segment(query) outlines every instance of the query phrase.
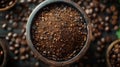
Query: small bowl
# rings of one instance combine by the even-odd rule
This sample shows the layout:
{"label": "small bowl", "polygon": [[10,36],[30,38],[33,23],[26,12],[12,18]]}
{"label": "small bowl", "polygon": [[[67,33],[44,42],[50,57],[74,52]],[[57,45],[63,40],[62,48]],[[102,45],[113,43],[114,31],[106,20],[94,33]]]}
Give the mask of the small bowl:
{"label": "small bowl", "polygon": [[106,53],[106,59],[108,67],[112,67],[112,65],[111,65],[109,57],[111,57],[109,55],[111,50],[115,44],[116,45],[118,43],[120,43],[120,39],[113,41],[109,46]]}
{"label": "small bowl", "polygon": [[0,45],[2,48],[4,53],[4,57],[2,62],[0,66],[0,67],[4,67],[6,65],[7,59],[7,48],[5,43],[4,40],[0,39]]}
{"label": "small bowl", "polygon": [[[41,3],[34,9],[29,17],[26,27],[26,31],[27,35],[26,34],[27,42],[29,46],[38,58],[39,59],[48,64],[52,66],[63,66],[68,65],[80,59],[81,57],[82,59],[82,57],[85,53],[89,47],[91,39],[91,26],[90,21],[87,16],[86,14],[81,7],[78,7],[80,6],[70,0],[46,0]],[[45,7],[46,6],[48,6],[50,4],[55,4],[56,3],[62,3],[73,7],[79,11],[82,15],[85,21],[86,24],[87,22],[87,31],[88,35],[87,33],[87,39],[85,44],[79,53],[74,57],[73,58],[66,61],[58,61],[60,62],[56,61],[50,60],[44,57],[37,51],[33,45],[31,37],[31,32],[30,34],[32,23],[32,22],[34,18],[38,11]]]}
{"label": "small bowl", "polygon": [[9,6],[4,8],[0,8],[0,11],[5,11],[13,7],[17,2],[17,0],[15,0],[14,3]]}

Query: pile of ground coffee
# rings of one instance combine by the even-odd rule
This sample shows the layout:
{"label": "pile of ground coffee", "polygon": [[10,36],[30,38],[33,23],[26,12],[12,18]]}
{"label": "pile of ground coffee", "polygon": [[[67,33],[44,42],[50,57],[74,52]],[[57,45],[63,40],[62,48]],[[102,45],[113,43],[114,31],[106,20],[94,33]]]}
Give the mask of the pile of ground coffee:
{"label": "pile of ground coffee", "polygon": [[68,60],[72,58],[78,54],[81,50],[85,44],[85,43],[87,39],[87,25],[84,20],[82,16],[79,11],[78,11],[74,8],[70,6],[60,3],[56,4],[52,4],[45,7],[37,13],[35,17],[34,18],[31,30],[31,34],[32,40],[34,46],[42,56],[46,57],[48,59],[56,61],[63,61]]}

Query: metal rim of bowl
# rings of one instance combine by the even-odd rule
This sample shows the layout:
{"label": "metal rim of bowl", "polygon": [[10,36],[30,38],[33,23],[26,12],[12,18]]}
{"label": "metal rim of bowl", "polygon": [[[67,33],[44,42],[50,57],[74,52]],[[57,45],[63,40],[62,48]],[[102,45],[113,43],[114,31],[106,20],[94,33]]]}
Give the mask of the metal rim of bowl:
{"label": "metal rim of bowl", "polygon": [[[91,37],[91,24],[89,23],[90,21],[86,14],[79,5],[78,5],[72,1],[68,0],[46,0],[44,1],[37,6],[32,12],[29,17],[28,20],[26,27],[26,31],[27,35],[26,33],[27,42],[29,46],[32,50],[33,52],[38,58],[39,59],[44,62],[50,65],[58,66],[62,66],[70,64],[76,61],[82,57],[84,55],[88,48],[91,40],[90,41]],[[73,7],[77,9],[82,15],[84,19],[87,24],[87,31],[88,35],[87,33],[87,38],[86,42],[84,46],[81,50],[76,56],[69,60],[65,61],[57,61],[59,62],[51,60],[47,59],[44,57],[35,49],[33,43],[32,45],[30,30],[31,32],[31,29],[32,21],[36,14],[40,9],[45,7],[46,6],[50,4],[57,3],[59,3],[57,2],[64,3]]]}
{"label": "metal rim of bowl", "polygon": [[7,59],[7,49],[3,40],[1,38],[0,40],[0,46],[2,47],[4,54],[4,56],[2,64],[1,63],[0,67],[4,67],[6,63]]}
{"label": "metal rim of bowl", "polygon": [[7,7],[3,8],[0,8],[0,11],[5,11],[13,7],[17,2],[17,0],[15,0],[15,2],[11,5]]}
{"label": "metal rim of bowl", "polygon": [[107,49],[106,56],[107,63],[108,67],[112,67],[110,63],[109,56],[109,54],[111,50],[114,45],[120,42],[120,39],[113,41],[109,46]]}

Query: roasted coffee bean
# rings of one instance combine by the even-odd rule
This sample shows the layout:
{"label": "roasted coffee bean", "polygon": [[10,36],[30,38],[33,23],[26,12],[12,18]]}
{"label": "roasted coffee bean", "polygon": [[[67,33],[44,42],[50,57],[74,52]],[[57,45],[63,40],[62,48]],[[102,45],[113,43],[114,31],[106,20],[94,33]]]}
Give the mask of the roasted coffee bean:
{"label": "roasted coffee bean", "polygon": [[5,22],[2,26],[3,30],[4,29],[8,26],[7,25]]}
{"label": "roasted coffee bean", "polygon": [[114,31],[115,29],[115,31],[119,29],[119,26],[117,25],[115,25],[113,29]]}
{"label": "roasted coffee bean", "polygon": [[[86,5],[82,3],[79,5],[82,7],[84,7],[84,9],[87,13],[89,17],[90,17],[91,21],[92,24],[93,22],[93,29],[92,31],[94,39],[92,45],[94,44],[93,48],[94,47],[97,49],[93,51],[96,52],[97,51],[100,55],[100,57],[103,57],[104,53],[106,50],[106,46],[108,46],[113,40],[114,42],[114,37],[115,37],[117,36],[112,37],[113,35],[113,33],[111,37],[111,32],[116,31],[119,29],[119,19],[118,21],[119,17],[118,19],[119,15],[119,11],[118,13],[119,10],[116,8],[120,8],[115,5],[117,2],[114,2],[114,5],[112,0],[103,0],[105,1],[99,0],[88,0],[92,2],[83,1],[83,0],[81,2],[86,2],[90,4],[86,4]],[[93,9],[93,10],[92,14],[89,14],[89,10],[89,9]],[[100,59],[100,62],[96,62],[98,63],[101,65],[102,63]],[[99,32],[101,33],[99,37],[98,35],[98,31]],[[108,2],[112,4],[108,6],[108,4],[107,6]],[[103,65],[106,67],[104,64],[106,64],[104,61]],[[92,52],[93,50],[94,49],[90,49]],[[89,62],[85,61],[83,61],[87,63]],[[91,6],[88,8],[86,7]],[[91,16],[89,16],[89,15],[93,15]],[[101,39],[104,38],[106,39]],[[95,57],[94,60],[96,57],[95,55]],[[100,67],[102,66],[97,66]],[[76,0],[75,2],[77,2]],[[89,58],[91,58],[90,56]],[[92,65],[91,67],[93,67]],[[105,60],[105,57],[104,58]],[[83,64],[84,66],[84,63]]]}
{"label": "roasted coffee bean", "polygon": [[20,47],[20,52],[21,54],[25,53],[25,49],[26,50],[23,46],[21,49]]}
{"label": "roasted coffee bean", "polygon": [[106,26],[105,29],[105,31],[109,31],[110,30],[109,26]]}
{"label": "roasted coffee bean", "polygon": [[20,60],[25,60],[26,58],[23,54],[20,58]]}
{"label": "roasted coffee bean", "polygon": [[12,25],[13,28],[17,28],[18,24],[17,22],[14,22]]}
{"label": "roasted coffee bean", "polygon": [[6,40],[10,40],[10,37],[6,36],[5,38]]}
{"label": "roasted coffee bean", "polygon": [[12,28],[11,27],[7,27],[8,32],[9,31],[12,31]]}
{"label": "roasted coffee bean", "polygon": [[0,8],[7,8],[15,2],[15,0],[0,0]]}
{"label": "roasted coffee bean", "polygon": [[[118,30],[119,26],[119,20],[118,22],[119,18],[119,12],[118,8],[115,6],[117,5],[116,1],[108,0],[85,0],[86,1],[80,0],[71,0],[77,2],[81,8],[82,6],[85,11],[86,9],[90,11],[91,8],[93,10],[92,13],[93,14],[88,14],[88,15],[92,21],[90,22],[93,23],[93,27],[95,30],[93,31],[94,41],[93,39],[94,45],[95,46],[90,45],[91,47],[95,47],[96,48],[92,48],[93,53],[95,53],[97,50],[98,52],[97,47],[99,47],[103,50],[102,51],[97,53],[102,57],[103,56],[106,49],[104,48],[103,49],[101,48],[103,44],[101,41],[101,38],[105,37],[105,41],[106,41],[104,45],[106,45],[103,47],[105,47],[109,45],[113,40],[113,38],[111,36],[111,32]],[[21,39],[19,42],[20,47],[26,47],[26,45],[21,44],[22,39],[26,40],[25,39],[25,36],[22,36],[25,34],[23,33],[22,32],[23,27],[25,29],[26,24],[26,21],[31,12],[34,7],[35,6],[43,1],[44,0],[36,0],[36,2],[34,3],[32,3],[32,0],[19,0],[21,1],[25,1],[20,3],[19,3],[14,7],[7,12],[7,14],[5,14],[4,19],[5,17],[5,22],[1,21],[3,22],[0,21],[0,23],[4,23],[0,26],[2,26],[2,30],[3,28],[6,32],[7,27],[10,27],[14,29],[12,30],[9,32],[16,33],[12,31],[15,29],[20,29],[21,29],[21,33],[19,33],[20,35],[21,36],[17,35],[18,36],[14,39],[18,38]],[[95,62],[97,63],[91,63],[91,61],[93,61],[96,57],[96,55],[92,57],[95,57],[93,58],[89,57],[91,56],[91,49],[90,49],[87,54],[90,53],[90,56],[88,56],[89,58],[88,57],[87,61],[83,59],[79,59],[84,61],[80,62],[79,60],[78,64],[79,62],[81,66],[77,66],[77,64],[73,65],[73,67],[76,65],[76,67],[83,67],[88,64],[90,63],[91,64],[90,67],[103,67],[107,67],[104,64],[107,64],[105,63],[102,64],[104,65],[102,66],[101,59],[99,63]],[[17,42],[16,40],[15,42],[11,41],[11,37],[6,38],[9,40],[8,45],[11,45],[8,47],[15,47],[13,48],[19,50],[21,49],[15,46]],[[13,52],[13,55],[12,55],[14,58],[15,60],[19,61],[20,56],[23,56],[19,54],[18,54],[14,56],[13,56],[15,50],[10,52]],[[108,23],[109,31],[110,32],[106,31],[105,30],[106,26],[105,23]],[[36,57],[32,55],[35,55],[30,53],[31,51],[26,52],[31,54],[28,56],[31,58]],[[103,26],[102,30],[101,30],[97,28],[100,24],[103,25],[102,28]],[[102,18],[102,22],[98,21],[98,16]],[[93,11],[96,9],[94,8],[99,8],[99,11],[97,12]],[[117,19],[112,19],[112,16],[117,16]],[[3,14],[4,16],[4,11],[3,13],[0,13],[0,19]],[[14,21],[12,22],[10,22],[10,24],[12,24],[13,25],[9,25],[9,21],[10,20]],[[110,8],[112,7],[110,6],[114,6],[112,8],[116,7],[115,8],[115,10]],[[93,64],[97,64],[99,66],[94,66]],[[107,38],[106,35],[111,37],[109,38]],[[30,5],[31,3],[33,7],[30,7]],[[14,23],[15,21],[15,26],[16,28],[15,28],[14,27]],[[31,66],[32,62],[29,61]],[[28,1],[30,3],[25,3]],[[84,2],[88,2],[86,3],[84,5]],[[4,7],[5,7],[5,5],[1,5]],[[97,43],[99,41],[102,43]],[[108,3],[110,3],[109,7],[108,4]],[[39,38],[42,39],[43,39],[43,37]],[[109,17],[109,21],[108,18],[105,17]],[[16,26],[16,22],[17,23],[17,27]],[[102,3],[101,1],[102,1],[104,2]],[[6,1],[8,0],[3,0]],[[106,34],[105,36],[104,33]],[[24,29],[24,33],[25,31]],[[116,37],[115,35],[114,37]],[[50,38],[52,38],[51,36]],[[119,65],[118,63],[117,65]],[[52,36],[52,33],[51,34]],[[97,62],[97,59],[96,60]]]}
{"label": "roasted coffee bean", "polygon": [[112,67],[119,67],[120,63],[120,47],[119,49],[120,45],[120,42],[119,42],[115,44],[114,45],[112,48],[109,53],[109,59]]}
{"label": "roasted coffee bean", "polygon": [[19,53],[18,49],[17,51],[16,49],[14,52],[15,55]]}
{"label": "roasted coffee bean", "polygon": [[16,56],[14,56],[14,60],[18,60],[18,57]]}
{"label": "roasted coffee bean", "polygon": [[115,5],[112,5],[110,8],[110,9],[113,13],[116,9]]}
{"label": "roasted coffee bean", "polygon": [[[13,8],[7,11],[1,12],[0,15],[0,23],[1,24],[2,22],[2,25],[0,25],[0,27],[1,29],[1,26],[3,30],[4,29],[7,33],[8,31],[8,33],[5,38],[8,42],[8,43],[7,47],[8,45],[10,52],[10,56],[12,53],[12,58],[15,59],[11,61],[17,60],[18,61],[22,60],[21,57],[21,56],[25,56],[25,60],[30,60],[31,58],[34,59],[34,56],[31,55],[30,52],[32,50],[28,49],[28,46],[26,40],[26,28],[25,30],[26,26],[26,23],[29,16],[34,7],[38,4],[44,0],[36,0],[36,3],[30,2],[32,3],[28,3],[27,0],[25,1],[26,0],[22,0],[25,2],[20,3],[18,0],[18,2]],[[8,5],[1,5],[1,3],[0,4],[0,5],[1,6],[5,7],[4,8],[8,7],[14,3],[12,2],[6,4],[8,4]],[[25,48],[26,49],[24,53],[21,54],[20,52],[21,48]],[[3,1],[4,1],[8,2],[12,0],[0,0],[0,2]],[[33,4],[33,7],[30,7],[30,4]],[[32,64],[30,65],[34,64],[33,61],[35,60],[32,60]],[[3,21],[1,22],[1,18]],[[5,17],[3,18],[2,19],[1,17]],[[13,65],[15,64],[13,63],[12,63]],[[3,3],[5,4],[5,2]],[[0,9],[2,8],[0,7]],[[16,0],[13,0],[14,1]],[[31,64],[31,61],[30,62]]]}
{"label": "roasted coffee bean", "polygon": [[7,36],[10,37],[12,36],[12,32],[9,32]]}
{"label": "roasted coffee bean", "polygon": [[18,36],[17,33],[15,33],[12,35],[14,39],[15,38]]}
{"label": "roasted coffee bean", "polygon": [[112,20],[111,23],[112,25],[116,25],[117,24],[117,20]]}

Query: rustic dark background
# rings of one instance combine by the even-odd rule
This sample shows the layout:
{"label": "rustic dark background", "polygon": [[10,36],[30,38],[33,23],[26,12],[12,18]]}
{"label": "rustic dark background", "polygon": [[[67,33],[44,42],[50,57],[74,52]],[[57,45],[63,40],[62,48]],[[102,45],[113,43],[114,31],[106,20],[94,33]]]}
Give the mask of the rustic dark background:
{"label": "rustic dark background", "polygon": [[[83,8],[88,15],[91,20],[91,23],[93,23],[93,40],[91,44],[90,43],[90,47],[85,56],[83,56],[83,58],[70,65],[72,67],[107,67],[106,56],[106,52],[107,48],[110,44],[112,42],[118,38],[116,34],[116,31],[118,31],[120,27],[120,2],[119,4],[118,0],[71,0],[75,2],[79,5],[79,6]],[[37,5],[43,1],[44,0],[20,0],[14,7],[7,11],[1,12],[0,13],[0,36],[1,38],[6,40],[7,42],[7,47],[8,47],[10,52],[9,53],[8,61],[6,65],[8,67],[9,67],[9,64],[12,67],[47,67],[49,66],[40,61],[35,57],[33,53],[29,48],[26,41],[26,37],[25,28],[27,20],[29,16],[32,11]]]}

